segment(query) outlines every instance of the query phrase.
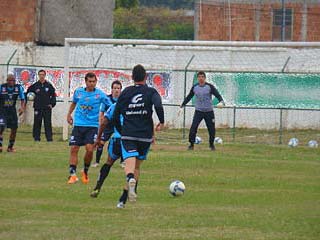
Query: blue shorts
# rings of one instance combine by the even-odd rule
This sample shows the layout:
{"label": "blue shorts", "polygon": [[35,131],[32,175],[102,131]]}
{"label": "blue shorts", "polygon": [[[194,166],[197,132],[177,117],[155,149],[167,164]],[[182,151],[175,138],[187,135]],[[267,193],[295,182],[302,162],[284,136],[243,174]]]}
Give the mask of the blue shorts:
{"label": "blue shorts", "polygon": [[122,159],[121,143],[121,139],[119,138],[111,138],[109,142],[108,149],[108,153],[112,160],[115,161],[120,158]]}
{"label": "blue shorts", "polygon": [[145,160],[149,151],[151,143],[150,142],[146,142],[131,140],[121,140],[121,144],[123,159],[126,159],[131,157],[135,157],[139,159],[140,160]]}
{"label": "blue shorts", "polygon": [[83,146],[87,144],[94,144],[95,138],[96,140],[98,128],[96,127],[88,127],[78,126],[74,126],[70,137],[69,146]]}

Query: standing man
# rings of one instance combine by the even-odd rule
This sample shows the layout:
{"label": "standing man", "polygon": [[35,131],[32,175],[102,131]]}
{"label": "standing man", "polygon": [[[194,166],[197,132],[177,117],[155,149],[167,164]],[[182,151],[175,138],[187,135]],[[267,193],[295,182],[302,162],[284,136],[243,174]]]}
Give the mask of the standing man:
{"label": "standing man", "polygon": [[[106,99],[105,93],[101,90],[96,88],[97,80],[96,75],[90,72],[85,75],[85,83],[86,87],[79,87],[74,93],[73,99],[68,112],[67,121],[73,128],[69,143],[70,148],[69,173],[68,184],[73,184],[77,182],[78,178],[76,175],[76,170],[78,162],[78,153],[81,146],[85,146],[84,167],[81,180],[85,184],[89,183],[88,172],[93,155],[94,145],[95,138],[97,134],[99,123],[99,111],[101,103],[105,103]],[[75,109],[74,118],[71,115]]]}
{"label": "standing man", "polygon": [[[140,166],[147,157],[148,152],[153,139],[153,129],[152,108],[154,105],[159,121],[156,127],[156,130],[161,130],[164,125],[164,111],[159,93],[153,88],[148,87],[146,84],[146,71],[142,65],[136,65],[133,69],[132,74],[132,78],[134,81],[134,86],[127,87],[121,94],[116,105],[113,119],[115,126],[121,135],[122,153],[125,162],[126,186],[128,190],[128,199],[132,202],[136,201],[137,194],[135,190],[137,182],[139,178]],[[123,124],[121,120],[121,115],[123,118]]]}
{"label": "standing man", "polygon": [[6,127],[11,129],[7,151],[8,152],[15,152],[15,149],[13,148],[15,141],[18,125],[18,118],[16,110],[16,102],[19,97],[21,101],[21,106],[18,110],[20,116],[24,112],[25,108],[25,97],[23,89],[20,84],[16,84],[14,74],[8,74],[7,79],[7,83],[1,85],[0,88],[0,146],[0,153],[4,150],[2,149],[3,139],[3,133]]}
{"label": "standing man", "polygon": [[40,70],[38,73],[39,80],[28,88],[27,93],[31,92],[35,93],[35,97],[33,105],[34,109],[33,137],[36,142],[41,140],[40,136],[41,132],[42,119],[44,122],[46,141],[50,142],[53,140],[52,135],[52,109],[56,104],[56,98],[55,89],[45,78],[46,74],[45,70]]}
{"label": "standing man", "polygon": [[190,144],[188,148],[189,150],[193,150],[198,127],[201,121],[204,119],[208,130],[209,136],[209,146],[212,151],[216,150],[214,144],[215,134],[215,118],[213,110],[212,101],[212,94],[217,98],[219,102],[217,106],[220,108],[225,105],[223,100],[221,96],[215,87],[211,84],[206,82],[206,75],[203,71],[197,72],[198,83],[194,85],[191,89],[188,95],[184,100],[180,107],[184,107],[192,98],[195,94],[195,110],[192,123],[189,134],[189,140]]}
{"label": "standing man", "polygon": [[[107,95],[107,99],[105,104],[101,104],[100,110],[100,114],[99,121],[100,119],[100,124],[103,123],[104,119],[105,119],[105,115],[104,115],[112,104],[116,103],[117,100],[121,92],[122,86],[121,82],[117,80],[116,80],[112,82],[111,87],[111,94]],[[96,167],[99,166],[100,161],[102,154],[105,142],[108,141],[113,133],[113,126],[112,126],[109,121],[108,123],[105,127],[101,137],[101,141],[97,147],[96,154],[96,160],[94,164],[92,164],[92,167]]]}

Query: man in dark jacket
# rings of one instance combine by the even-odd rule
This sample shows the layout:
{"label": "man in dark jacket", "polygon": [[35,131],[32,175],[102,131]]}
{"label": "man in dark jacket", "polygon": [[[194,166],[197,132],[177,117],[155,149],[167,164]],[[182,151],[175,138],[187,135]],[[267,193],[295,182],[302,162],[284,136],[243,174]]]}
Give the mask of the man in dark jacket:
{"label": "man in dark jacket", "polygon": [[35,93],[34,104],[33,103],[34,111],[33,137],[36,142],[41,140],[40,136],[41,130],[42,120],[44,120],[45,132],[46,138],[49,143],[53,140],[52,135],[52,109],[56,104],[56,99],[55,88],[45,79],[46,73],[43,69],[38,72],[39,80],[28,88],[27,93],[31,92]]}

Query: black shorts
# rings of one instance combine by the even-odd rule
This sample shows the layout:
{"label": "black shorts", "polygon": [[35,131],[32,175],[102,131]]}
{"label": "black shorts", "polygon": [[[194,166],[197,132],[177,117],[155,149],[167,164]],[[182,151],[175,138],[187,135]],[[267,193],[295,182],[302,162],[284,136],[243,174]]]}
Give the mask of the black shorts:
{"label": "black shorts", "polygon": [[70,137],[69,146],[83,146],[87,144],[94,144],[95,138],[96,140],[98,128],[96,127],[88,127],[78,126],[74,126]]}
{"label": "black shorts", "polygon": [[123,140],[122,138],[121,143],[123,160],[131,157],[135,157],[139,159],[140,160],[145,160],[147,157],[151,143],[149,142],[145,142],[133,140]]}
{"label": "black shorts", "polygon": [[2,115],[0,112],[0,127],[6,127],[12,129],[17,129],[18,127],[18,117],[16,111],[16,110],[12,111],[7,111],[2,113]]}
{"label": "black shorts", "polygon": [[105,142],[109,140],[113,133],[113,131],[108,130],[110,129],[105,129],[102,134],[101,139],[101,140]]}

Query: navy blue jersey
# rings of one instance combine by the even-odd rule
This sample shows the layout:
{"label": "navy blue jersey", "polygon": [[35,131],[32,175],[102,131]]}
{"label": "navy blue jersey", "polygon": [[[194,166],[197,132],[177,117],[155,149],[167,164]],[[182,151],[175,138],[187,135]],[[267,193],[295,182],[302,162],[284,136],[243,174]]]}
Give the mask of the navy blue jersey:
{"label": "navy blue jersey", "polygon": [[37,82],[33,84],[28,88],[27,93],[31,92],[35,92],[35,97],[33,105],[34,109],[46,109],[50,108],[49,106],[50,104],[53,108],[56,104],[56,96],[55,89],[52,84],[47,81],[46,81],[42,83],[38,80]]}
{"label": "navy blue jersey", "polygon": [[23,87],[19,84],[15,84],[15,85],[10,87],[7,83],[0,85],[0,111],[6,109],[6,110],[10,109],[15,109],[16,102],[19,97],[20,99],[21,100],[25,100],[25,96],[23,91]]}
{"label": "navy blue jersey", "polygon": [[[121,94],[116,105],[114,114],[113,119],[115,126],[121,134],[121,139],[128,140],[134,140],[146,142],[152,142],[153,130],[152,108],[154,106],[159,119],[160,123],[164,123],[164,113],[160,95],[154,88],[149,87],[146,85],[134,85],[126,88]],[[123,125],[121,126],[120,114],[123,116]]]}

